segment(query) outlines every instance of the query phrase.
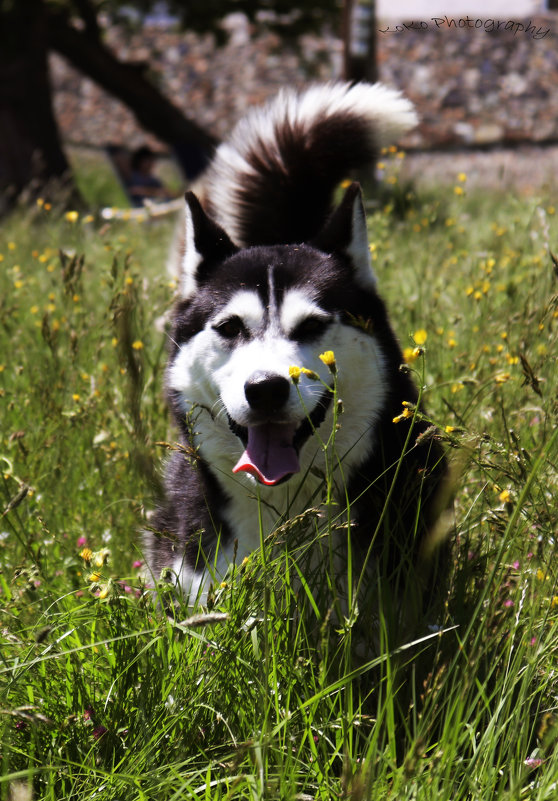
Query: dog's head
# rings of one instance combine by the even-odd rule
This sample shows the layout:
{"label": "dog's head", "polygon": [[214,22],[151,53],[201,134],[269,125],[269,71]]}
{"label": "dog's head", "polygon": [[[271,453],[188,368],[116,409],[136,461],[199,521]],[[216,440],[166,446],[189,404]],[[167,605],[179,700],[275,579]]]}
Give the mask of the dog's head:
{"label": "dog's head", "polygon": [[[166,380],[174,412],[180,419],[193,405],[200,409],[194,428],[195,443],[214,469],[246,473],[262,484],[274,486],[315,463],[321,445],[314,432],[325,442],[331,433],[334,373],[319,359],[324,350],[335,352],[337,389],[345,410],[336,442],[339,455],[357,464],[370,449],[369,434],[386,401],[385,364],[391,358],[382,341],[392,342],[384,307],[375,290],[376,282],[370,263],[365,217],[359,185],[353,184],[323,230],[309,243],[237,248],[226,232],[207,216],[194,194],[187,194],[186,246],[181,283],[181,295],[174,311],[171,354]],[[304,371],[296,382],[291,379],[293,365],[321,375],[321,382]]]}

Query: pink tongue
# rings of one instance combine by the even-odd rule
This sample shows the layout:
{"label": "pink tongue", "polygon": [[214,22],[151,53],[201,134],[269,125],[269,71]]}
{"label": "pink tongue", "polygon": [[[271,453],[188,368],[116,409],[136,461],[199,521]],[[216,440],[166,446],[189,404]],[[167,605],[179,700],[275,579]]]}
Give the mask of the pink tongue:
{"label": "pink tongue", "polygon": [[293,440],[296,428],[292,425],[268,423],[248,429],[248,443],[246,449],[233,469],[233,473],[244,471],[253,475],[262,483],[269,486],[275,485],[287,475],[298,472],[300,468],[297,454],[293,444]]}

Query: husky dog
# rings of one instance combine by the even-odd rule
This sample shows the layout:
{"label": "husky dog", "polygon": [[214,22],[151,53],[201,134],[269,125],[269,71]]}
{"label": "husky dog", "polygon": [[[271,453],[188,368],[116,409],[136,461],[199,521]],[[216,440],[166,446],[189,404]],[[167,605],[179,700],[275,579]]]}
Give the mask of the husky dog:
{"label": "husky dog", "polygon": [[[401,585],[401,567],[422,563],[446,470],[441,448],[423,418],[414,414],[419,393],[402,365],[402,351],[391,328],[371,265],[360,185],[351,183],[337,208],[333,209],[334,193],[349,171],[373,163],[380,149],[417,124],[413,105],[400,94],[381,85],[317,85],[301,93],[285,90],[267,105],[246,115],[216,152],[196,191],[186,195],[186,229],[179,295],[173,314],[166,382],[168,402],[180,434],[180,445],[167,463],[164,501],[153,517],[146,541],[150,569],[155,577],[170,566],[187,597],[206,600],[209,574],[222,578],[233,561],[239,564],[279,524],[321,503],[324,473],[333,471],[333,494],[339,510],[347,510],[344,526],[338,526],[337,550],[352,548],[374,571]],[[335,460],[323,446],[335,426]]]}

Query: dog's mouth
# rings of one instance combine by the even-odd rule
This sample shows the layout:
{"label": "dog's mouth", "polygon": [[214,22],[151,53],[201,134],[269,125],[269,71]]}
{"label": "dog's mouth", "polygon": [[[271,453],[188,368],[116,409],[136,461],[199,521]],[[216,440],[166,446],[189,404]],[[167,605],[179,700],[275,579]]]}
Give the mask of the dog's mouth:
{"label": "dog's mouth", "polygon": [[314,409],[300,424],[280,423],[268,421],[249,427],[241,426],[228,416],[229,425],[234,434],[239,437],[246,448],[233,469],[233,473],[246,472],[252,475],[261,483],[267,486],[274,486],[286,481],[294,474],[300,471],[299,452],[304,443],[323,422],[332,400],[332,391],[328,389],[324,391]]}

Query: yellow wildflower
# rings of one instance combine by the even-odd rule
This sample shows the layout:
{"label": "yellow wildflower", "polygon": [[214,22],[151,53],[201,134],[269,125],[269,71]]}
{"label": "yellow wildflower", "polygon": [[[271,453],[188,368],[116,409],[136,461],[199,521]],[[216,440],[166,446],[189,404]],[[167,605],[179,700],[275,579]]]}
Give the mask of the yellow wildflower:
{"label": "yellow wildflower", "polygon": [[403,351],[403,356],[404,360],[408,365],[415,361],[419,354],[419,348],[406,347]]}
{"label": "yellow wildflower", "polygon": [[427,331],[424,329],[419,329],[413,333],[413,339],[417,345],[422,345],[426,342],[427,336]]}
{"label": "yellow wildflower", "polygon": [[110,554],[109,548],[104,548],[99,551],[95,552],[92,556],[94,565],[99,568],[105,565]]}
{"label": "yellow wildflower", "polygon": [[85,560],[84,561],[88,562],[91,560],[93,553],[91,549],[87,547],[84,547],[80,553],[80,557]]}
{"label": "yellow wildflower", "polygon": [[303,367],[299,369],[302,371],[300,372],[307,376],[310,380],[318,380],[319,378],[318,374],[315,372],[306,368]]}
{"label": "yellow wildflower", "polygon": [[67,211],[65,215],[65,219],[69,222],[73,223],[77,222],[77,221],[79,217],[79,213],[76,211]]}
{"label": "yellow wildflower", "polygon": [[320,360],[329,368],[330,372],[335,373],[336,371],[336,365],[335,356],[333,351],[329,350],[319,355]]}
{"label": "yellow wildflower", "polygon": [[144,346],[142,341],[141,340],[137,340],[132,343],[132,348],[136,350],[139,350],[143,349]]}
{"label": "yellow wildflower", "polygon": [[511,377],[510,373],[501,373],[496,375],[494,379],[495,383],[500,384],[506,383],[510,378]]}
{"label": "yellow wildflower", "polygon": [[298,383],[302,370],[300,367],[293,365],[289,367],[289,375],[291,379],[294,383]]}
{"label": "yellow wildflower", "polygon": [[402,420],[407,419],[413,416],[413,411],[410,407],[406,407],[401,414],[393,418],[392,421],[393,423],[397,423],[401,421]]}

